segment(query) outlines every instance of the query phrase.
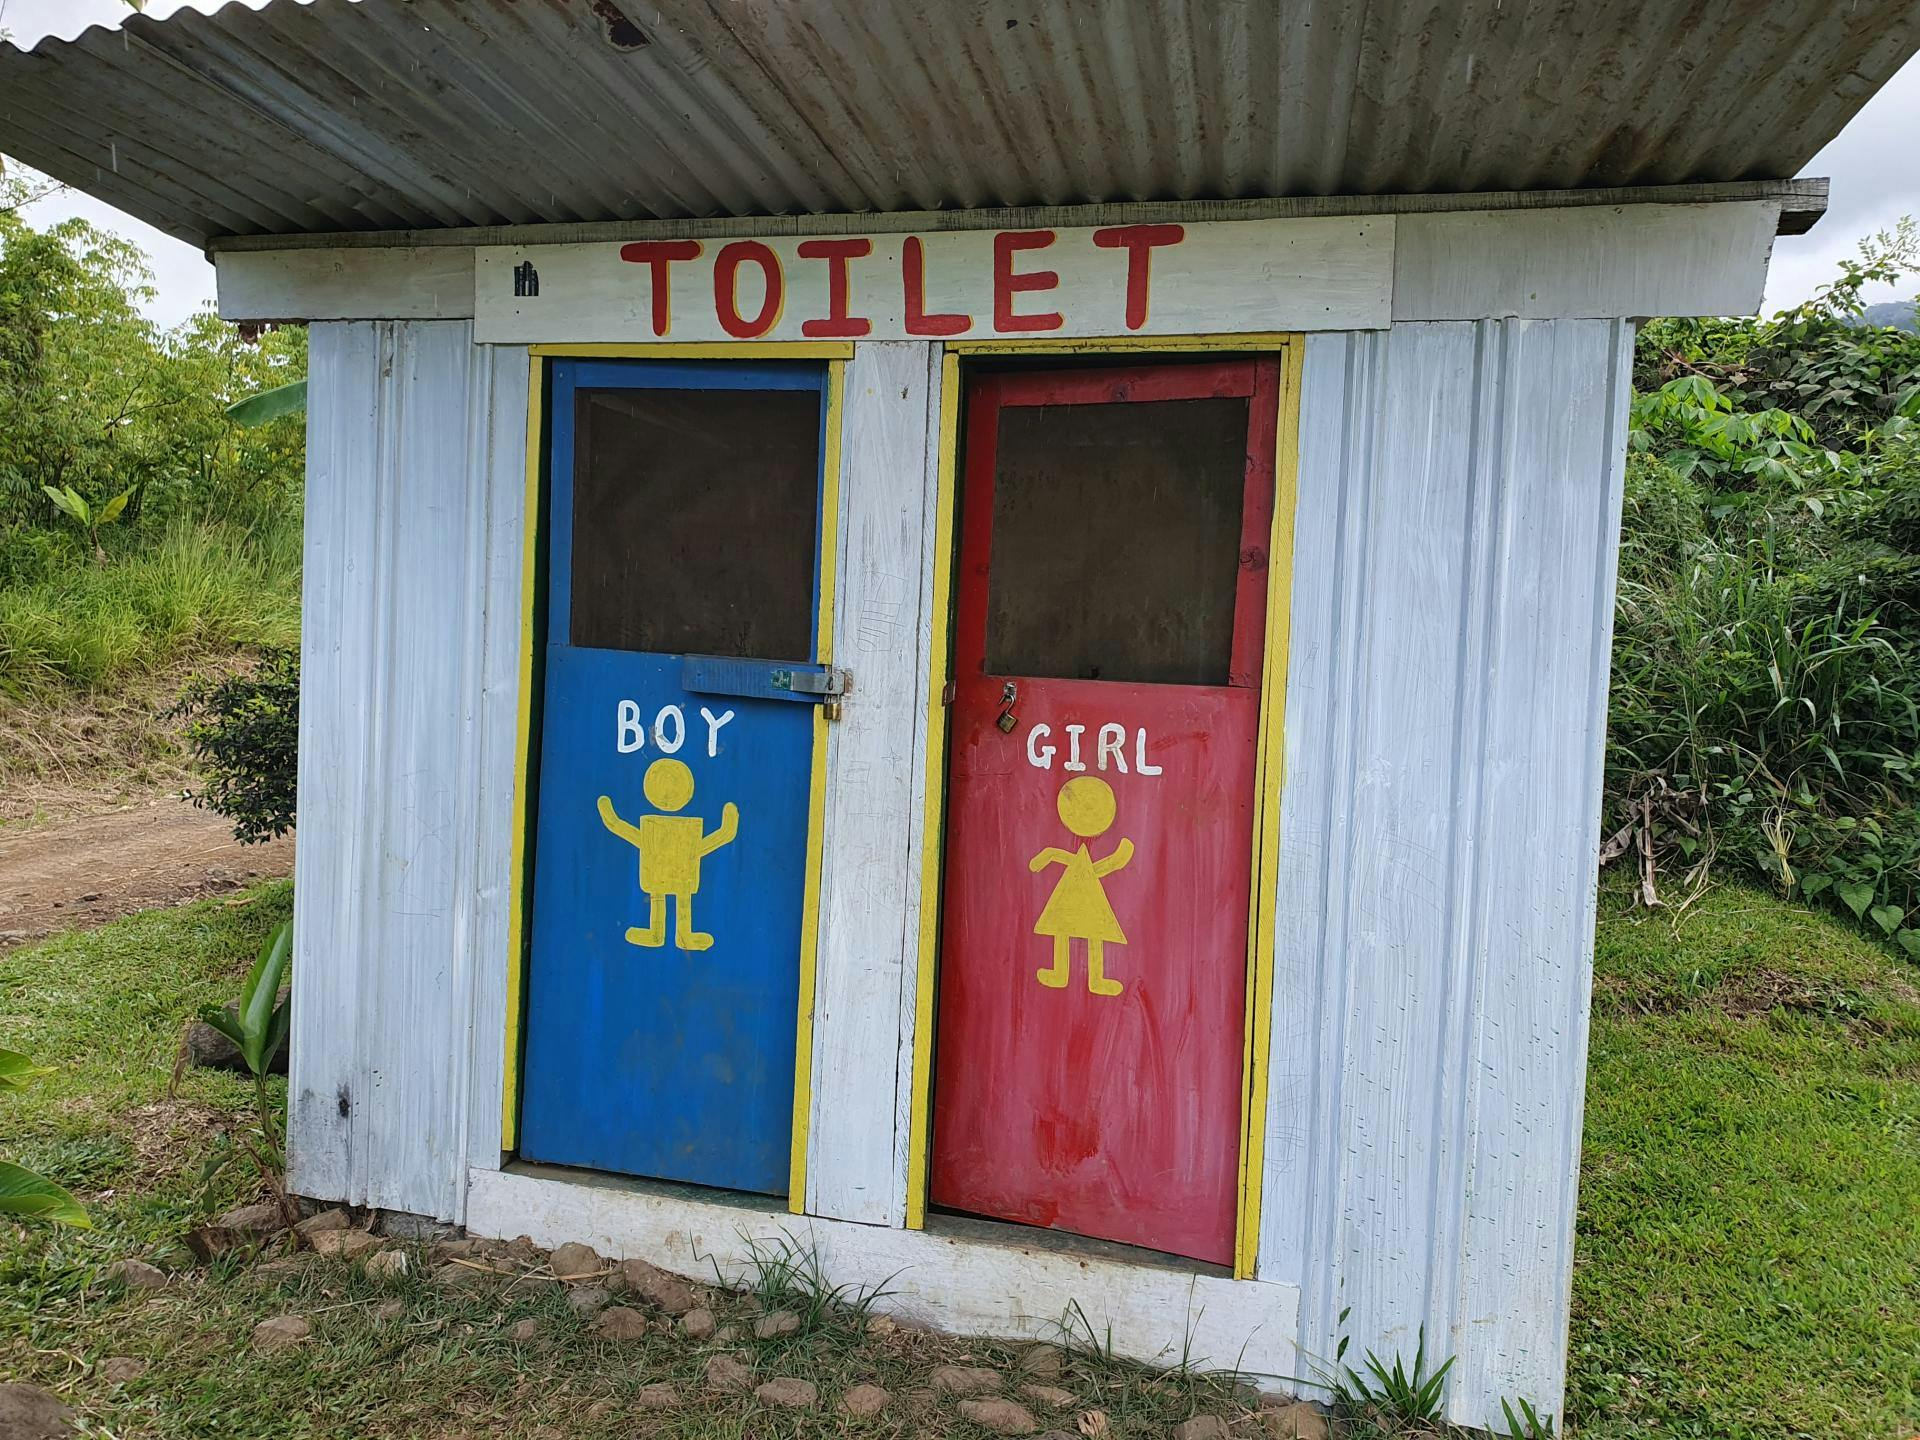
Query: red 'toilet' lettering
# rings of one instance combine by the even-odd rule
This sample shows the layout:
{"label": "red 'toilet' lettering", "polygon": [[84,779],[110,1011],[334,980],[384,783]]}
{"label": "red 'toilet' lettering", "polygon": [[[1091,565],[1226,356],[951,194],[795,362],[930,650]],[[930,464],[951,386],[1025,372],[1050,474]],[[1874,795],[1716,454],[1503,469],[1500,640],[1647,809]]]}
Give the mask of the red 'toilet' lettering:
{"label": "red 'toilet' lettering", "polygon": [[1180,243],[1184,237],[1184,227],[1177,224],[1137,224],[1096,230],[1092,238],[1095,246],[1124,249],[1129,253],[1125,305],[1125,324],[1130,331],[1137,331],[1146,323],[1148,316],[1150,255],[1153,248]]}
{"label": "red 'toilet' lettering", "polygon": [[825,318],[805,320],[801,326],[802,333],[808,337],[831,338],[855,338],[868,335],[872,328],[871,319],[850,315],[850,260],[871,255],[873,242],[867,238],[804,240],[796,249],[802,258],[828,261],[829,313]]}
{"label": "red 'toilet' lettering", "polygon": [[918,236],[910,236],[905,240],[903,249],[904,327],[908,334],[919,336],[950,336],[962,334],[971,328],[972,316],[960,313],[926,313],[925,308],[925,265],[923,244]]}
{"label": "red 'toilet' lettering", "polygon": [[661,240],[628,243],[622,246],[619,257],[625,262],[649,265],[651,275],[651,322],[653,334],[658,338],[669,333],[671,309],[670,266],[674,261],[691,261],[703,253],[700,243],[693,240]]}

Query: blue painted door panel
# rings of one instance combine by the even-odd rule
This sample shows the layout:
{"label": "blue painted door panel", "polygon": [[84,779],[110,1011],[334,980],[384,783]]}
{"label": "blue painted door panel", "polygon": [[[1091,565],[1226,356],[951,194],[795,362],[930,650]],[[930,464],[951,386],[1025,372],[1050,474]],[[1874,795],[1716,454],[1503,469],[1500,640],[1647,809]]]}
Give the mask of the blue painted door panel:
{"label": "blue painted door panel", "polygon": [[568,643],[573,455],[573,390],[578,386],[684,389],[714,381],[738,388],[813,388],[825,395],[821,368],[556,362],[552,382],[550,621],[545,661],[520,1141],[528,1159],[777,1195],[788,1190],[808,818],[816,705],[689,690],[700,674],[682,655],[581,647]]}

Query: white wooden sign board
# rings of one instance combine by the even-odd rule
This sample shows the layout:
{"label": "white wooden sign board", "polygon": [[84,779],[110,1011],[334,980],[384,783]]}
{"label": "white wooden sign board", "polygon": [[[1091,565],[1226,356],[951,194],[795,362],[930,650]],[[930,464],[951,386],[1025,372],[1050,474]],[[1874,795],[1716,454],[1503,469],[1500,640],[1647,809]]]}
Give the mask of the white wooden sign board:
{"label": "white wooden sign board", "polygon": [[1392,312],[1394,217],[1364,217],[1121,225],[1079,229],[984,230],[660,240],[481,248],[476,251],[475,336],[482,343],[672,343],[748,341],[1073,338],[1385,328]]}

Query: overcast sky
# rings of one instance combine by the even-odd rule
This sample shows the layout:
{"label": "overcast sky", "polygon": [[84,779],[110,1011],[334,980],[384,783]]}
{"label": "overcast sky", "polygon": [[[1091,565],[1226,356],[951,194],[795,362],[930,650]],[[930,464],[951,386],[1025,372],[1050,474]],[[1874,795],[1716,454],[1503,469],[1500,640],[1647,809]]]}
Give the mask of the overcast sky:
{"label": "overcast sky", "polygon": [[[1777,241],[1767,292],[1769,309],[1798,302],[1835,274],[1837,259],[1853,254],[1860,239],[1910,213],[1920,219],[1920,57],[1915,57],[1802,172],[1832,178],[1831,208],[1810,234]],[[149,255],[159,293],[150,311],[159,322],[173,324],[213,297],[213,268],[191,247],[78,192],[67,191],[29,210],[29,218],[40,225],[74,213],[130,238]],[[49,34],[70,39],[91,23],[117,24],[129,12],[122,0],[0,0],[0,23],[18,44],[30,44]],[[189,4],[206,11],[219,8],[222,0],[150,0],[146,13],[160,17]],[[1920,281],[1869,296],[1872,300],[1913,298]],[[258,8],[268,0],[231,0]]]}

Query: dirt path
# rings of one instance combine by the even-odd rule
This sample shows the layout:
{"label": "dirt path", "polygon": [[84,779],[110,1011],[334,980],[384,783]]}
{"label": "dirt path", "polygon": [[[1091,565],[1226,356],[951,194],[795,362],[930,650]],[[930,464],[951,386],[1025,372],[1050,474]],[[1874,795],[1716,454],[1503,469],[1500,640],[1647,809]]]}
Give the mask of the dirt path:
{"label": "dirt path", "polygon": [[172,796],[161,796],[103,813],[0,834],[0,950],[72,928],[89,928],[128,914],[234,890],[261,879],[289,875],[294,859],[293,837],[247,847],[233,840],[229,821]]}

